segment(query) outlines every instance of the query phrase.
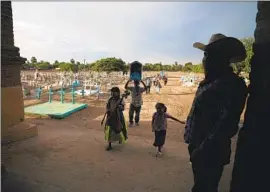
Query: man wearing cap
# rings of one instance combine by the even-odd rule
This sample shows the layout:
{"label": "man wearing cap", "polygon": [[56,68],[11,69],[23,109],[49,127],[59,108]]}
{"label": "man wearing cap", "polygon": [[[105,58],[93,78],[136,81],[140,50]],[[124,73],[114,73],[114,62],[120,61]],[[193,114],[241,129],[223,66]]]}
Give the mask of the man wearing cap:
{"label": "man wearing cap", "polygon": [[217,192],[219,183],[223,170],[224,165],[229,164],[231,151],[231,138],[236,135],[241,114],[244,107],[247,95],[247,88],[244,80],[237,76],[233,71],[229,64],[243,61],[246,57],[246,52],[242,43],[235,38],[227,37],[222,34],[213,34],[207,46],[201,43],[193,43],[194,47],[204,51],[203,64],[205,76],[204,80],[200,84],[197,91],[189,114],[187,120],[184,136],[185,142],[187,143],[194,177],[194,185],[191,192]]}

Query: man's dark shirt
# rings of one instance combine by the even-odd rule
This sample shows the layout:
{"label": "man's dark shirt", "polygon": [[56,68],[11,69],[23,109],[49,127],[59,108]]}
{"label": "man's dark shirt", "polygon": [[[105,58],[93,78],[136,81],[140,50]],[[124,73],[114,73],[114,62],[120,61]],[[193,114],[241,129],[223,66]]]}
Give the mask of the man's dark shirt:
{"label": "man's dark shirt", "polygon": [[243,79],[242,79],[232,72],[223,76],[212,81],[202,81],[199,86],[197,91],[188,117],[184,136],[185,142],[189,144],[189,150],[190,154],[207,140],[209,145],[203,145],[207,154],[207,159],[214,162],[221,162],[224,164],[228,164],[230,159],[231,149],[231,138],[237,134],[240,117],[244,107],[247,95],[247,87]]}

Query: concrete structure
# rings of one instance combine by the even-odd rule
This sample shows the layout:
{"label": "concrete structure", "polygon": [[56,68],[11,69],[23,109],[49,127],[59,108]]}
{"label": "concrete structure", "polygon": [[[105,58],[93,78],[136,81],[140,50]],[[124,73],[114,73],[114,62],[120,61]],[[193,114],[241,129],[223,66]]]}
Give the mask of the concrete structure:
{"label": "concrete structure", "polygon": [[58,119],[62,119],[74,113],[87,107],[88,106],[87,104],[77,103],[65,103],[67,102],[62,103],[58,101],[52,101],[51,103],[49,102],[35,105],[31,106],[25,108],[25,112],[28,113],[33,114],[37,114],[47,116],[47,115],[53,118]]}
{"label": "concrete structure", "polygon": [[20,66],[24,63],[26,59],[21,57],[19,52],[19,48],[14,46],[13,22],[11,2],[9,1],[1,1],[1,129],[2,141],[7,142],[14,141],[29,137],[37,134],[37,128],[33,125],[28,125],[22,121],[24,121],[24,109],[23,96],[20,77]]}

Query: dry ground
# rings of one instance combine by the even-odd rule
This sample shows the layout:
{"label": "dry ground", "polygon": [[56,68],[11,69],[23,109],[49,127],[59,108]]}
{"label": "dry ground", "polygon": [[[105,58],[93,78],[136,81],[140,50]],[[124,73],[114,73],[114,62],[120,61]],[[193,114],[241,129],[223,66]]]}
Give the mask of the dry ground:
{"label": "dry ground", "polygon": [[[103,130],[100,126],[100,120],[103,116],[106,97],[99,100],[94,98],[77,99],[89,104],[88,108],[78,112],[62,120],[58,120],[26,115],[26,121],[33,122],[38,124],[39,136],[32,138],[3,147],[4,162],[9,171],[9,177],[2,188],[3,191],[40,192],[129,192],[146,192],[150,191],[159,192],[188,192],[192,186],[193,182],[192,174],[187,150],[187,146],[183,141],[183,136],[184,126],[180,124],[170,121],[168,127],[168,134],[163,157],[157,159],[154,155],[156,151],[152,145],[153,141],[153,135],[151,131],[150,123],[151,117],[154,111],[154,105],[158,100],[167,104],[169,113],[181,119],[185,119],[194,96],[194,89],[188,88],[181,88],[179,85],[179,74],[171,74],[169,76],[168,85],[162,88],[160,96],[152,92],[151,95],[144,95],[144,103],[141,115],[141,123],[139,127],[129,128],[129,139],[127,145],[114,145],[114,150],[109,152],[105,151],[105,147]],[[228,192],[232,165],[228,165],[225,169],[220,185],[220,192]],[[40,101],[30,100],[26,100],[24,105],[29,105]],[[128,98],[125,113],[126,121],[129,107],[129,99]]]}

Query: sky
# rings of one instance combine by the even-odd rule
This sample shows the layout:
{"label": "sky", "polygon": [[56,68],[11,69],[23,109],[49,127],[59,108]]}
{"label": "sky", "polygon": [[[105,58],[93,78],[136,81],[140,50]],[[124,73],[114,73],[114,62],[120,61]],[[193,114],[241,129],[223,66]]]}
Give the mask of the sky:
{"label": "sky", "polygon": [[155,63],[172,64],[176,62],[183,64],[189,62],[200,63],[203,53],[192,47],[193,43],[198,41],[204,43],[208,42],[212,34],[217,33],[222,33],[227,36],[232,36],[237,38],[241,38],[253,36],[256,24],[255,21],[257,10],[256,2],[97,2],[12,2],[13,9],[14,31],[15,45],[20,48],[21,56],[25,57],[29,60],[33,55],[39,60],[43,60],[53,62],[56,60],[61,61],[69,61],[73,58],[77,61],[81,62],[85,59],[87,63],[106,57],[113,57],[120,58],[127,62],[131,62],[137,60],[146,63]]}

